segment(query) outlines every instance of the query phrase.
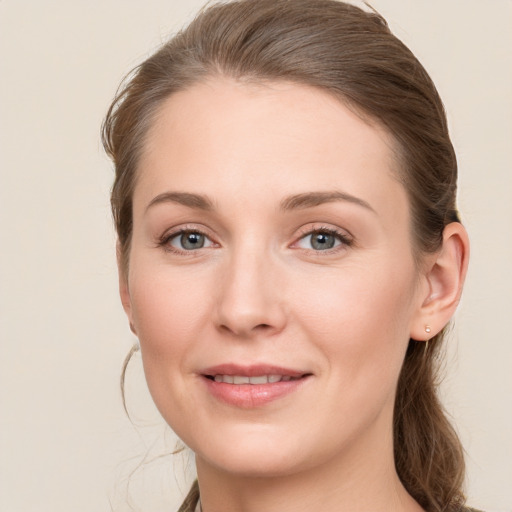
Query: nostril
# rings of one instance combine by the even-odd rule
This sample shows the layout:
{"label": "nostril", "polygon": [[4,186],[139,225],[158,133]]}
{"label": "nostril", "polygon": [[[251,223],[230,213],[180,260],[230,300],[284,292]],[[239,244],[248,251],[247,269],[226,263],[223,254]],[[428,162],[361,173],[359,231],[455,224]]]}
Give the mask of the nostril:
{"label": "nostril", "polygon": [[239,335],[243,336],[248,335],[249,337],[251,333],[260,332],[266,332],[271,330],[274,328],[270,324],[266,324],[262,323],[246,329],[244,326],[240,326],[240,328],[236,328],[237,326],[230,327],[229,325],[225,324],[221,324],[219,327],[222,331],[239,336]]}

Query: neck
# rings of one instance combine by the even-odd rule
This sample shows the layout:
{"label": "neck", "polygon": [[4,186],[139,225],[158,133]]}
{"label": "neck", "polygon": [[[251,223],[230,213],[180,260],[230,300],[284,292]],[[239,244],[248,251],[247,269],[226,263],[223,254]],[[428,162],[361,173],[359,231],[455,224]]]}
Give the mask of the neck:
{"label": "neck", "polygon": [[382,436],[372,436],[376,439],[365,439],[364,450],[351,449],[338,458],[332,458],[321,465],[291,474],[263,476],[241,475],[222,471],[197,457],[198,478],[203,512],[308,512],[315,510],[326,512],[422,512],[421,508],[407,492],[399,480],[394,464],[391,432],[389,432],[387,442],[383,443]]}

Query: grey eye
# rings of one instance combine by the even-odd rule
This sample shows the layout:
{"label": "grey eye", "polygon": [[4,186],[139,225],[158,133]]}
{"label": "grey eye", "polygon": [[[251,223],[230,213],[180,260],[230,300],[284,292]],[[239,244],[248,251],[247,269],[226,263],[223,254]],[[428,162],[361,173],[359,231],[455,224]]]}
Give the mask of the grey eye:
{"label": "grey eye", "polygon": [[199,232],[193,231],[185,231],[173,237],[170,241],[170,245],[179,249],[188,251],[200,249],[211,245],[211,241],[203,234]]}
{"label": "grey eye", "polygon": [[313,233],[311,236],[311,245],[314,249],[319,250],[332,249],[335,245],[336,240],[333,235],[325,233]]}
{"label": "grey eye", "polygon": [[320,251],[327,250],[331,249],[341,244],[340,237],[334,234],[324,231],[316,231],[307,235],[300,240],[298,244],[300,248],[307,249],[312,249],[316,251]]}

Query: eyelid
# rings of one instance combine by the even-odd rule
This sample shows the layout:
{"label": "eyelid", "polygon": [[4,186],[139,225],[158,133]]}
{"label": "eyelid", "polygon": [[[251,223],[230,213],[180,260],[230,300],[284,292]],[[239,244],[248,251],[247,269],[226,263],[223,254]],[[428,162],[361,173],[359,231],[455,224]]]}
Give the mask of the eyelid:
{"label": "eyelid", "polygon": [[[288,247],[296,249],[311,253],[328,255],[336,252],[345,250],[355,244],[355,240],[352,234],[348,230],[323,223],[311,223],[300,228],[294,237],[294,241]],[[203,226],[195,224],[186,224],[172,227],[165,231],[162,235],[158,237],[156,245],[171,253],[190,256],[196,255],[203,250],[220,247],[220,243],[216,242],[216,237],[211,234],[211,230]],[[336,237],[340,243],[332,248],[323,250],[307,249],[296,246],[302,239],[315,233],[321,233],[323,232],[330,234]],[[169,244],[170,240],[186,232],[191,232],[198,233],[204,236],[211,242],[211,246],[190,250],[180,249]]]}
{"label": "eyelid", "polygon": [[[330,225],[320,224],[311,224],[306,226],[301,227],[290,247],[301,250],[318,254],[329,254],[343,250],[354,245],[355,241],[351,233],[344,229]],[[321,250],[309,249],[305,249],[297,246],[298,243],[305,238],[315,233],[321,233],[324,232],[330,234],[336,237],[341,243],[330,249]]]}
{"label": "eyelid", "polygon": [[[158,247],[162,247],[167,252],[181,255],[192,256],[204,249],[216,248],[220,246],[220,245],[211,234],[207,228],[193,224],[182,225],[176,226],[165,231],[162,235],[158,237],[157,244]],[[198,233],[206,238],[211,242],[211,246],[199,248],[194,250],[185,250],[171,245],[170,241],[174,238],[183,234],[184,233]]]}

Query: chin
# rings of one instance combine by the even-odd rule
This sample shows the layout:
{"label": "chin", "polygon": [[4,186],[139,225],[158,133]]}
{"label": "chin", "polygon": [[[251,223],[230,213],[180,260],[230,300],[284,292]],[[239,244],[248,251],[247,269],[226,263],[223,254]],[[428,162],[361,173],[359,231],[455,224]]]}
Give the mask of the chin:
{"label": "chin", "polygon": [[287,476],[305,469],[304,465],[304,461],[295,460],[291,457],[287,459],[282,453],[277,457],[278,450],[275,448],[271,451],[264,453],[260,450],[242,450],[242,453],[225,453],[220,456],[215,455],[210,458],[203,458],[201,454],[196,454],[198,465],[202,462],[215,467],[223,472],[235,475],[242,478],[251,478],[280,477]]}
{"label": "chin", "polygon": [[[317,443],[313,446],[300,436],[293,436],[293,425],[283,431],[269,432],[267,428],[257,433],[255,432],[248,433],[246,428],[245,435],[223,435],[221,439],[210,439],[210,443],[192,448],[197,456],[198,471],[201,464],[238,477],[247,478],[269,478],[284,477],[303,472],[323,463],[332,456],[331,449]],[[230,442],[225,442],[226,438]]]}
{"label": "chin", "polygon": [[218,436],[210,434],[205,442],[191,442],[189,445],[196,455],[198,468],[203,464],[221,471],[243,477],[269,477],[284,476],[304,468],[304,446],[299,439],[294,439],[290,434],[290,429],[286,429],[286,432],[270,432],[268,428],[257,429],[244,427],[238,428],[235,436],[233,432],[217,432]]}

